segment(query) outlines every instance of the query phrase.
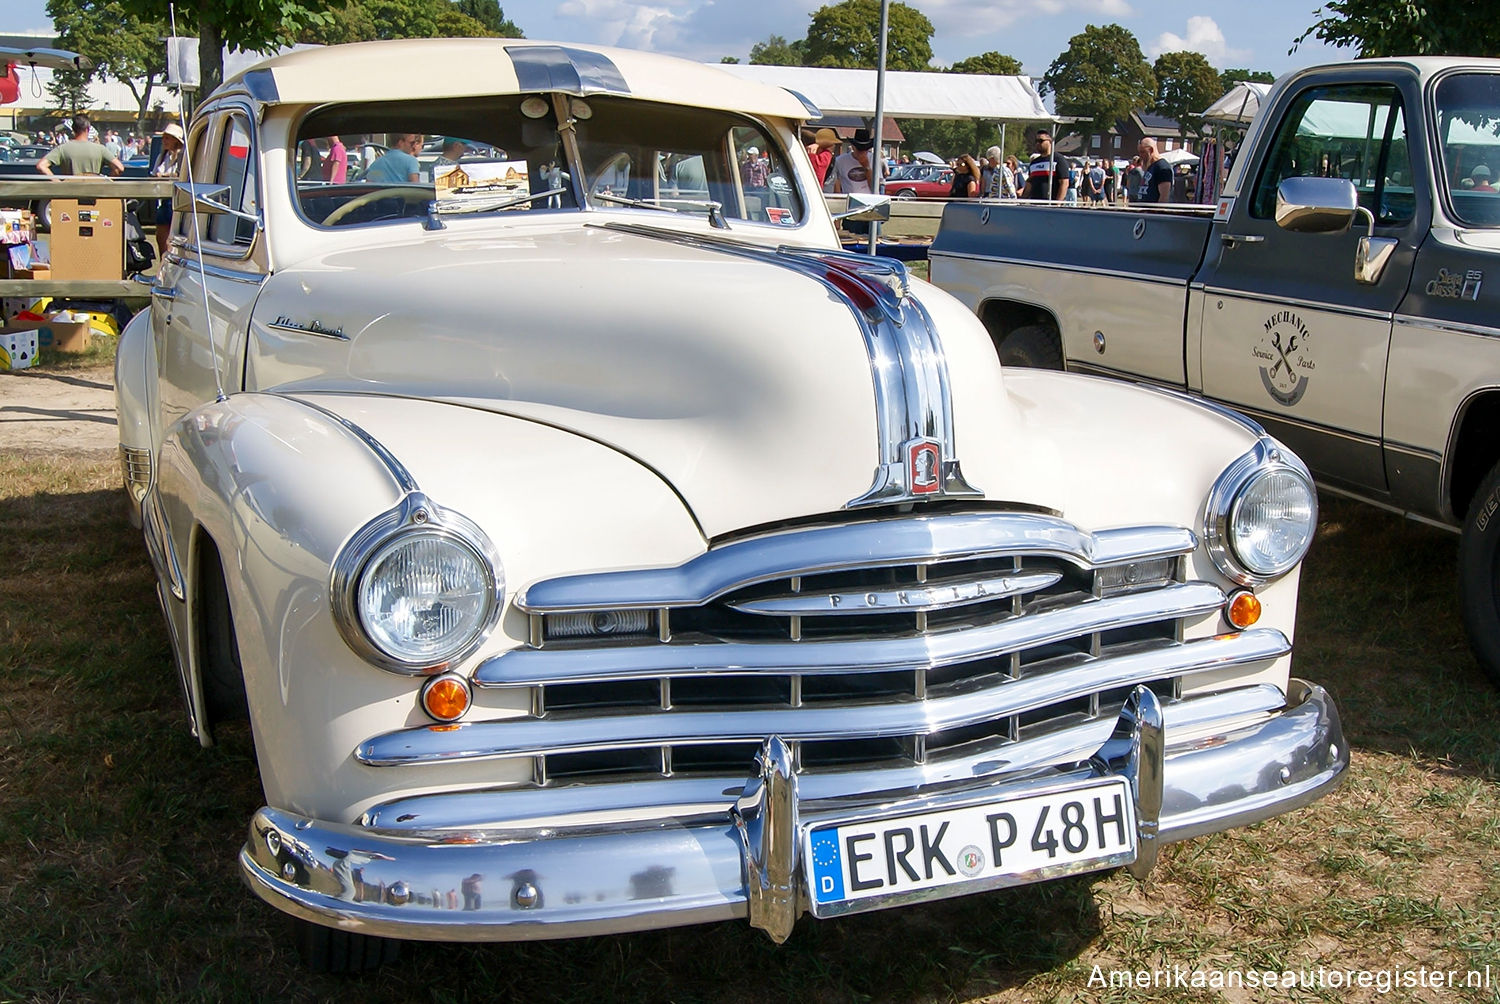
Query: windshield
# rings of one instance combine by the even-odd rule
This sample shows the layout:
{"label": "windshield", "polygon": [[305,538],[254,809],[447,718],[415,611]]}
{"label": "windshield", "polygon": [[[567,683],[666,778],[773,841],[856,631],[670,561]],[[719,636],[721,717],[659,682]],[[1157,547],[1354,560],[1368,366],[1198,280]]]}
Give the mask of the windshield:
{"label": "windshield", "polygon": [[1488,73],[1464,73],[1445,76],[1436,89],[1436,119],[1441,156],[1441,177],[1450,211],[1457,221],[1474,226],[1491,227],[1500,226],[1500,75]]}
{"label": "windshield", "polygon": [[[766,128],[752,120],[721,111],[605,97],[571,98],[549,95],[507,95],[442,100],[347,104],[324,107],[304,118],[288,156],[297,202],[307,220],[321,226],[344,227],[452,213],[551,212],[577,210],[577,191],[591,208],[686,213],[779,226],[798,226],[806,216],[790,165]],[[559,105],[574,126],[580,164],[570,163],[564,130],[558,128]]]}

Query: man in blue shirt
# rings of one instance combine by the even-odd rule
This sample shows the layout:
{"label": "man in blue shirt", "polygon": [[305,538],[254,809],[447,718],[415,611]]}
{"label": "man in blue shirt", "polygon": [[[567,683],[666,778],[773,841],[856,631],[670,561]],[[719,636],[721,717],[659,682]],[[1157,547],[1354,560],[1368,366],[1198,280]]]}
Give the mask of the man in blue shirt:
{"label": "man in blue shirt", "polygon": [[424,138],[422,134],[401,134],[395,139],[393,147],[374,161],[360,180],[377,184],[389,184],[415,183],[420,181],[420,167],[416,155],[422,149]]}

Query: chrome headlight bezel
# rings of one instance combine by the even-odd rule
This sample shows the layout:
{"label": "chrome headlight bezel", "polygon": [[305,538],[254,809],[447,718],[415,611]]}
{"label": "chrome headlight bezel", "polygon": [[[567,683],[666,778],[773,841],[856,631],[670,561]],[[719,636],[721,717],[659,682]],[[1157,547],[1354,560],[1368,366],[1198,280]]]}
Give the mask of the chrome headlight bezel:
{"label": "chrome headlight bezel", "polygon": [[1295,568],[1305,557],[1308,547],[1304,545],[1300,552],[1268,568],[1251,568],[1236,549],[1233,537],[1233,524],[1237,508],[1250,486],[1263,477],[1273,474],[1292,476],[1305,485],[1310,501],[1310,525],[1306,536],[1309,546],[1316,529],[1318,512],[1316,489],[1311,475],[1299,458],[1273,439],[1263,436],[1251,449],[1233,462],[1218,477],[1206,501],[1203,522],[1205,545],[1216,568],[1230,580],[1242,586],[1253,587],[1265,584],[1282,577]]}
{"label": "chrome headlight bezel", "polygon": [[[374,518],[346,541],[331,566],[330,599],[335,623],[348,646],[367,661],[380,668],[409,675],[428,675],[439,672],[472,654],[486,640],[495,627],[503,604],[504,574],[498,555],[487,537],[475,523],[459,514],[442,508],[418,491],[405,496],[394,508]],[[470,552],[485,577],[487,596],[483,609],[461,642],[427,658],[415,659],[385,648],[372,637],[361,615],[359,597],[364,578],[376,558],[404,538],[413,536],[436,538]]]}

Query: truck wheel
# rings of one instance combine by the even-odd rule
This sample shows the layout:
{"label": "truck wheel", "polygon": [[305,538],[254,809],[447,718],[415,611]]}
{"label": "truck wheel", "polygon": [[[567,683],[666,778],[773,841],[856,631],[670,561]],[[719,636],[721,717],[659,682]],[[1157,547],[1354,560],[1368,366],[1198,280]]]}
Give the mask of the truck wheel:
{"label": "truck wheel", "polygon": [[1461,614],[1471,648],[1493,685],[1500,687],[1500,463],[1487,474],[1469,506],[1461,536],[1459,554],[1459,594]]}
{"label": "truck wheel", "polygon": [[291,918],[293,938],[300,959],[305,968],[317,973],[348,974],[368,971],[398,960],[401,945],[400,941],[331,928],[298,918]]}
{"label": "truck wheel", "polygon": [[999,342],[997,351],[1002,365],[1057,370],[1065,368],[1059,339],[1050,328],[1040,325],[1028,325],[1014,329]]}

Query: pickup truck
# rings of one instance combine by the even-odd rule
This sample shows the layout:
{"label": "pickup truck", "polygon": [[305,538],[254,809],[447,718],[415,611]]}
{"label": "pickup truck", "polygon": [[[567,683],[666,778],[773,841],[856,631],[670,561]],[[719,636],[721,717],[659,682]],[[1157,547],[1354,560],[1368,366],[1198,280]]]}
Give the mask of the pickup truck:
{"label": "pickup truck", "polygon": [[1496,284],[1483,281],[1500,259],[1500,61],[1464,58],[1365,59],[1303,70],[1280,79],[1249,130],[1217,206],[1096,211],[1041,204],[952,203],[948,206],[930,256],[932,281],[964,302],[985,322],[1003,362],[1102,374],[1174,387],[1232,407],[1254,418],[1306,460],[1322,487],[1461,531],[1460,592],[1463,617],[1476,656],[1493,681],[1500,685],[1500,519],[1500,347]]}

